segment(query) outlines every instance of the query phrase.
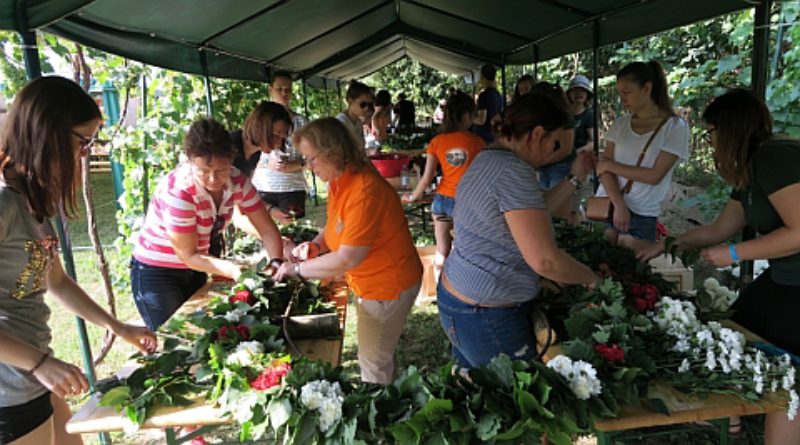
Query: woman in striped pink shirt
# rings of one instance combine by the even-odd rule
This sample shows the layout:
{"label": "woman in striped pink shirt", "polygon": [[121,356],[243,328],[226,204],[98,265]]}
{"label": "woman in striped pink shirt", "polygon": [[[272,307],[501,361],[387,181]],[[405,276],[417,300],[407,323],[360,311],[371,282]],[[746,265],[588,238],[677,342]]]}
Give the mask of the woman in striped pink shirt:
{"label": "woman in striped pink shirt", "polygon": [[178,167],[162,178],[150,203],[145,221],[138,238],[131,263],[131,281],[134,298],[142,318],[150,329],[156,330],[195,292],[207,282],[207,272],[236,279],[241,273],[238,264],[212,256],[208,252],[211,242],[231,220],[235,206],[248,219],[260,236],[270,257],[279,263],[282,256],[282,242],[278,230],[249,179],[232,165],[235,152],[230,135],[221,124],[211,119],[202,119],[192,124],[184,140],[184,149],[188,162]]}

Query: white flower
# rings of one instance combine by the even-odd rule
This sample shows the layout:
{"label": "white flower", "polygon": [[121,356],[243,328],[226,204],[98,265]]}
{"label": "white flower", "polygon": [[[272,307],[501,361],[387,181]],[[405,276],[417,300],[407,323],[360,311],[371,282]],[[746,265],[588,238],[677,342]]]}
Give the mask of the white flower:
{"label": "white flower", "polygon": [[787,416],[789,420],[793,420],[796,416],[798,411],[798,407],[800,404],[800,398],[795,390],[791,390],[789,394],[790,398],[789,405],[787,412]]}
{"label": "white flower", "polygon": [[571,389],[578,399],[585,400],[589,399],[591,395],[590,390],[590,386],[587,378],[582,377],[578,377],[570,382],[569,385]]}
{"label": "white flower", "polygon": [[691,366],[689,360],[686,358],[684,358],[678,370],[679,373],[684,373],[690,370]]}
{"label": "white flower", "polygon": [[716,358],[713,350],[710,349],[706,351],[706,359],[705,366],[710,370],[708,371],[713,371],[716,367]]}
{"label": "white flower", "polygon": [[252,291],[253,290],[257,287],[257,285],[256,281],[252,278],[247,278],[243,280],[242,284],[247,287],[247,289]]}
{"label": "white flower", "polygon": [[564,355],[559,355],[548,361],[547,366],[552,369],[565,378],[569,378],[569,376],[572,371],[572,360],[568,357]]}
{"label": "white flower", "polygon": [[255,357],[264,352],[264,347],[259,341],[248,341],[239,343],[233,353],[229,354],[226,360],[226,364],[231,365],[237,365],[243,367],[252,366]]}
{"label": "white flower", "polygon": [[327,398],[323,400],[319,409],[320,415],[319,421],[320,423],[320,429],[322,432],[326,432],[342,417],[342,399],[333,399]]}
{"label": "white flower", "polygon": [[234,418],[240,425],[248,421],[253,416],[253,407],[258,403],[257,394],[253,391],[243,392],[236,402],[234,412],[232,413]]}
{"label": "white flower", "polygon": [[227,312],[223,317],[229,322],[234,323],[238,323],[240,319],[246,315],[247,311],[239,308],[237,308]]}
{"label": "white flower", "polygon": [[711,277],[706,279],[703,284],[706,290],[711,291],[715,291],[720,288],[720,283],[715,278]]}
{"label": "white flower", "polygon": [[122,421],[122,428],[125,435],[133,435],[139,432],[140,426],[136,423],[126,416],[123,416]]}
{"label": "white flower", "polygon": [[325,432],[338,422],[341,418],[342,412],[343,395],[338,382],[331,383],[324,380],[317,380],[306,383],[301,389],[301,394],[300,398],[301,402],[306,408],[320,411],[320,422],[319,426],[321,431]]}

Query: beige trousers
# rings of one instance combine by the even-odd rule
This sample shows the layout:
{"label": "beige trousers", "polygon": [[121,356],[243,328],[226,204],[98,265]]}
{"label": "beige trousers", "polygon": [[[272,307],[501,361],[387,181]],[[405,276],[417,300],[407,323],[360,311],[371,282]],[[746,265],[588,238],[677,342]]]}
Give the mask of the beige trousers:
{"label": "beige trousers", "polygon": [[390,384],[395,380],[396,363],[395,350],[399,341],[408,314],[413,306],[422,283],[418,283],[402,292],[397,300],[366,300],[359,298],[357,306],[357,326],[358,358],[362,381],[371,383]]}

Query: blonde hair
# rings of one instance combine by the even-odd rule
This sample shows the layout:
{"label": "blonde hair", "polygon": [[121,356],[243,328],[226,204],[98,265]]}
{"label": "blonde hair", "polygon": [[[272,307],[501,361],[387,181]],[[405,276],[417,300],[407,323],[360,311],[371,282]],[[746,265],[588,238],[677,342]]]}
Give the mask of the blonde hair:
{"label": "blonde hair", "polygon": [[333,163],[340,170],[350,169],[357,172],[370,163],[352,131],[341,122],[333,117],[327,117],[312,121],[294,132],[292,136],[294,145],[298,146],[301,140],[306,140],[318,150],[321,157],[327,161]]}

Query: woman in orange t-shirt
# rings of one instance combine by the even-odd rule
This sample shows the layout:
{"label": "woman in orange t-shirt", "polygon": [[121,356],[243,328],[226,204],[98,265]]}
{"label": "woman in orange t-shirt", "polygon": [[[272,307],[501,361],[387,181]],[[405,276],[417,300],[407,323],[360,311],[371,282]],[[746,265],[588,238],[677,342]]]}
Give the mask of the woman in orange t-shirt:
{"label": "woman in orange t-shirt", "polygon": [[476,108],[474,100],[465,93],[458,91],[447,100],[442,133],[431,140],[427,149],[427,158],[424,174],[413,193],[406,194],[402,200],[406,202],[414,202],[422,196],[426,188],[432,183],[437,171],[437,166],[442,165],[442,180],[433,199],[432,207],[437,253],[435,260],[436,268],[440,269],[451,248],[452,242],[453,214],[456,188],[461,178],[477,154],[485,145],[483,139],[468,130],[472,124]]}
{"label": "woman in orange t-shirt", "polygon": [[407,318],[421,286],[422,266],[412,240],[400,199],[392,186],[384,180],[371,164],[352,133],[339,121],[333,118],[324,118],[311,122],[293,133],[294,144],[305,157],[308,167],[322,180],[328,183],[327,224],[312,242],[302,244],[293,249],[293,255],[302,262],[285,262],[276,273],[277,281],[289,277],[321,279],[334,277],[344,274],[348,283],[358,297],[357,311],[358,325],[358,355],[362,381],[374,383],[390,384],[394,379],[396,364],[394,353]]}

